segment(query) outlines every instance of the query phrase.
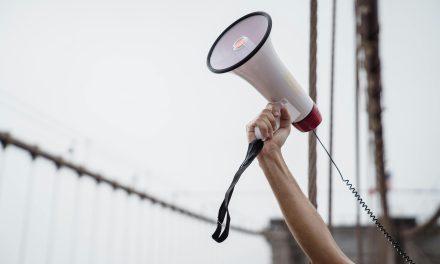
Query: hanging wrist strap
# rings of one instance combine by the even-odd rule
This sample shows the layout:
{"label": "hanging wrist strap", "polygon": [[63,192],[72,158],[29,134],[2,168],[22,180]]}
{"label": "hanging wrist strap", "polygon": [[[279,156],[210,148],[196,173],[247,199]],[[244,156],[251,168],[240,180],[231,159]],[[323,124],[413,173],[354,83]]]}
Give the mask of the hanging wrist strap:
{"label": "hanging wrist strap", "polygon": [[[218,214],[217,227],[215,231],[212,235],[212,237],[216,242],[221,243],[227,238],[229,233],[230,223],[231,218],[228,210],[228,206],[235,186],[240,178],[242,174],[252,162],[258,154],[259,154],[263,147],[264,143],[261,139],[257,139],[249,143],[247,153],[245,159],[234,176],[233,180],[225,194],[225,197],[219,209]],[[225,215],[226,217],[225,229],[221,233],[222,229],[223,221],[225,220]]]}

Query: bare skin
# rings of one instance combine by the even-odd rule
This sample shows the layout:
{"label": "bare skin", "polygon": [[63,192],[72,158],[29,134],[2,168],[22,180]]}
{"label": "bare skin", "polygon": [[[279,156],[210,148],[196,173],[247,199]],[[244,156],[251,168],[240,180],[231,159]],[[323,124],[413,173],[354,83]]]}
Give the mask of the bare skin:
{"label": "bare skin", "polygon": [[[338,264],[353,263],[342,251],[336,243],[323,220],[317,211],[304,194],[289,170],[284,160],[281,152],[281,148],[289,135],[291,128],[291,123],[288,111],[285,107],[275,104],[269,103],[265,109],[252,121],[247,126],[247,134],[249,143],[255,139],[255,128],[258,126],[262,134],[266,138],[264,146],[257,158],[262,169],[275,195],[290,231],[295,239],[312,262],[316,264],[326,263],[327,264]],[[280,116],[280,128],[274,134],[275,122],[275,117]]]}

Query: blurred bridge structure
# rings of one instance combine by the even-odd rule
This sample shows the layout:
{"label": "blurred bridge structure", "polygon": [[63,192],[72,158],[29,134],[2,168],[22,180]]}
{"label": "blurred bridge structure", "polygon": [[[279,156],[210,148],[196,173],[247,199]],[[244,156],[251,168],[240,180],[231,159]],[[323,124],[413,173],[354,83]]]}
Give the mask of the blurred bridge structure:
{"label": "blurred bridge structure", "polygon": [[0,263],[59,263],[220,263],[232,263],[245,260],[244,256],[255,253],[259,248],[246,247],[240,252],[240,256],[235,256],[228,251],[231,247],[239,247],[244,243],[248,244],[256,240],[265,243],[261,232],[236,226],[230,226],[235,237],[220,247],[210,237],[217,221],[214,219],[151,195],[132,186],[128,186],[32,145],[15,138],[7,133],[0,133],[0,140],[2,147],[0,151]]}
{"label": "blurred bridge structure", "polygon": [[[213,263],[229,263],[246,262],[247,256],[258,254],[265,250],[272,249],[271,264],[308,263],[307,259],[291,235],[282,219],[273,219],[265,230],[253,230],[243,227],[231,226],[234,238],[220,246],[212,240],[210,236],[216,224],[216,220],[127,185],[118,182],[16,138],[7,133],[0,132],[1,151],[0,160],[0,262],[9,264],[40,263]],[[416,263],[440,263],[440,253],[437,248],[440,243],[439,209],[426,223],[417,226],[414,218],[393,218],[395,226],[399,227],[399,241],[411,256]],[[333,231],[334,237],[347,255],[357,263],[399,263],[398,260],[381,260],[380,249],[384,247],[393,250],[374,225],[361,226],[364,237],[363,259],[359,262],[356,246],[356,226],[334,226]],[[229,250],[234,247],[241,250]]]}

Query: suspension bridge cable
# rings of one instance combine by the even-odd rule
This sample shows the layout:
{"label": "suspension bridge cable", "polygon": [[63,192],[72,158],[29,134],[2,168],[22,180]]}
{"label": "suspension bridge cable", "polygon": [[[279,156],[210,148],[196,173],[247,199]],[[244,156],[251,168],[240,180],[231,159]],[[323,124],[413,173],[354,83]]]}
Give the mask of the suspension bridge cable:
{"label": "suspension bridge cable", "polygon": [[69,252],[69,262],[70,264],[74,264],[76,259],[76,254],[77,244],[76,242],[79,223],[80,218],[79,217],[80,206],[79,205],[81,178],[79,178],[74,187],[74,201],[73,210],[72,221],[71,234]]}
{"label": "suspension bridge cable", "polygon": [[[337,1],[333,0],[332,7],[332,26],[331,49],[331,62],[330,85],[330,116],[329,125],[330,123],[329,130],[329,151],[332,156],[333,154],[333,127],[334,119],[333,121],[334,111],[334,76],[335,46],[336,24],[336,9]],[[332,209],[333,187],[333,174],[332,176],[333,168],[330,160],[329,162],[329,171],[328,186],[329,190],[328,195],[328,226],[331,234],[333,230],[332,219]]]}
{"label": "suspension bridge cable", "polygon": [[90,238],[89,240],[90,244],[88,250],[88,260],[90,264],[96,263],[95,262],[95,257],[97,254],[95,249],[100,248],[96,245],[99,243],[99,230],[100,208],[99,204],[100,198],[100,193],[98,183],[97,181],[93,186],[94,190],[92,196],[93,194],[92,202],[91,223]]}
{"label": "suspension bridge cable", "polygon": [[123,219],[124,223],[123,242],[123,246],[122,250],[123,254],[122,255],[123,259],[129,260],[130,255],[130,251],[131,241],[130,241],[132,229],[132,225],[131,218],[132,220],[131,200],[132,196],[131,198],[127,193],[127,196],[125,200],[124,198],[124,212]]}
{"label": "suspension bridge cable", "polygon": [[152,245],[150,246],[151,250],[151,263],[156,264],[158,263],[159,255],[158,253],[160,248],[159,241],[159,239],[156,232],[158,228],[157,229],[158,221],[157,212],[157,207],[152,207],[150,211],[150,215],[151,224],[150,222],[151,230],[151,234],[150,234]]}
{"label": "suspension bridge cable", "polygon": [[116,205],[115,207],[115,201],[116,193],[112,194],[114,195],[110,195],[108,218],[108,228],[107,233],[108,235],[106,248],[107,246],[107,253],[108,259],[106,263],[114,263],[113,259],[114,245],[114,235],[115,237],[114,230],[115,215],[117,207]]}
{"label": "suspension bridge cable", "polygon": [[[316,85],[317,77],[316,69],[317,63],[317,0],[310,0],[310,34],[309,57],[309,94],[312,100],[316,103],[317,97]],[[316,149],[316,139],[311,132],[309,134],[308,143],[309,147],[308,156],[309,160],[308,171],[308,196],[310,201],[316,209],[317,205],[317,198],[316,181],[317,173],[316,162],[317,158]]]}
{"label": "suspension bridge cable", "polygon": [[0,149],[1,154],[0,161],[0,199],[1,201],[2,191],[2,187],[3,177],[6,161],[5,163],[6,156],[6,152],[5,145],[1,144],[2,146],[1,151]]}
{"label": "suspension bridge cable", "polygon": [[[148,241],[147,246],[148,244],[148,250],[147,254],[149,263],[156,263],[155,259],[157,251],[156,252],[156,247],[158,243],[158,238],[157,240],[155,236],[156,224],[156,206],[151,205],[153,204],[148,204],[149,208],[147,216],[147,223],[150,228],[148,234]],[[186,226],[188,225],[183,225]]]}
{"label": "suspension bridge cable", "polygon": [[[359,191],[361,190],[360,177],[360,124],[359,120],[360,114],[359,108],[360,94],[360,85],[359,66],[360,62],[359,53],[360,46],[359,39],[359,30],[360,22],[358,18],[358,9],[356,3],[355,6],[355,68],[355,183]],[[357,260],[359,264],[363,264],[363,237],[361,225],[360,207],[358,205],[356,208],[356,226],[357,256]]]}
{"label": "suspension bridge cable", "polygon": [[[159,205],[163,208],[192,219],[212,224],[217,224],[217,220],[185,208],[179,205],[174,204],[154,196],[146,192],[141,191],[124,184],[111,179],[89,169],[70,161],[64,159],[60,156],[55,155],[47,151],[41,149],[36,146],[27,143],[14,137],[10,134],[5,132],[0,132],[0,141],[2,145],[6,147],[11,145],[27,151],[32,155],[48,160],[54,163],[57,168],[66,168],[72,170],[80,175],[94,179],[99,184],[108,184],[115,190],[122,190],[128,194],[138,196],[140,199],[150,201],[155,205]],[[253,230],[248,228],[232,225],[231,225],[230,229],[244,234],[261,236],[264,232],[257,230]],[[46,263],[50,263],[47,260]]]}
{"label": "suspension bridge cable", "polygon": [[[51,201],[50,210],[47,241],[47,245],[45,259],[44,263],[48,264],[52,263],[52,252],[54,245],[54,237],[56,232],[57,224],[57,213],[60,190],[59,186],[60,182],[60,166],[56,166],[57,168],[56,172],[54,175],[54,179],[52,187],[52,196]],[[37,156],[38,148],[34,147],[34,154],[36,158]]]}
{"label": "suspension bridge cable", "polygon": [[0,101],[1,105],[5,106],[14,112],[25,117],[28,121],[32,121],[36,123],[43,124],[57,130],[57,132],[70,139],[73,138],[87,138],[85,134],[68,125],[49,114],[26,102],[5,90],[0,88],[0,94],[2,94]]}
{"label": "suspension bridge cable", "polygon": [[[138,226],[138,222],[139,216],[137,208],[137,198],[139,197],[132,196],[134,197],[129,197],[128,202],[130,203],[128,203],[130,207],[130,216],[129,223],[131,231],[129,235],[129,239],[130,243],[127,244],[130,245],[129,249],[129,254],[127,259],[131,259],[132,263],[136,263],[137,251],[136,253],[137,246],[136,248],[137,242],[137,233],[139,233],[140,232],[136,230],[140,230]],[[137,177],[133,175],[132,180],[132,187],[136,186]]]}
{"label": "suspension bridge cable", "polygon": [[143,224],[144,222],[144,210],[142,210],[142,206],[143,204],[141,200],[137,198],[136,205],[136,211],[137,215],[135,219],[136,219],[136,230],[140,230],[136,233],[136,244],[135,242],[136,248],[136,262],[139,263],[146,263],[146,262],[143,258],[143,252],[145,247],[144,242],[144,237],[143,235],[145,227]]}
{"label": "suspension bridge cable", "polygon": [[[5,90],[0,88],[0,105],[8,107],[12,111],[22,116],[29,121],[39,125],[49,126],[57,131],[57,135],[61,135],[71,141],[75,142],[79,141],[86,145],[87,149],[91,138],[83,131],[76,129],[69,124],[44,111],[42,111],[34,106],[11,94]],[[115,155],[115,152],[110,150],[104,142],[94,138],[93,141],[93,146],[98,149],[100,155],[112,159],[116,158],[121,162],[139,167],[142,164],[135,160],[129,159],[124,155]],[[177,186],[172,180],[164,178],[161,174],[160,177],[155,177],[155,181],[160,181],[169,186],[171,185],[175,187]],[[131,137],[131,134],[127,135]],[[114,150],[115,146],[112,147]]]}
{"label": "suspension bridge cable", "polygon": [[[18,254],[18,264],[25,263],[26,259],[27,247],[27,240],[29,229],[29,222],[32,203],[34,194],[35,170],[35,164],[36,163],[32,162],[29,170],[26,189],[25,192],[25,196],[23,216],[21,234]],[[32,155],[32,160],[36,159]]]}
{"label": "suspension bridge cable", "polygon": [[[151,212],[151,210],[146,210],[150,208],[150,204],[144,203],[142,203],[142,200],[139,200],[141,216],[141,228],[142,236],[141,234],[142,240],[142,246],[143,250],[141,250],[141,263],[150,263],[149,260],[149,251],[150,247],[149,244],[149,240],[150,232],[148,228],[145,228],[150,226],[150,221],[146,212]],[[144,192],[145,191],[147,190],[146,180],[145,182],[146,176],[142,174],[141,180]]]}

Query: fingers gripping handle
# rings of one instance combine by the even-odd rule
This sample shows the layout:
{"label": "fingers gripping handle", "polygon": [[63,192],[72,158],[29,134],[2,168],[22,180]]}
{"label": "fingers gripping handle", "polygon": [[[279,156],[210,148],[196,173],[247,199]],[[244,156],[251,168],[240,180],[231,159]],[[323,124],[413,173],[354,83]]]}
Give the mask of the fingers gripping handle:
{"label": "fingers gripping handle", "polygon": [[[256,138],[265,141],[266,138],[265,138],[261,132],[260,128],[258,126],[256,127],[255,128],[255,134]],[[284,98],[279,101],[274,103],[274,104],[278,105],[281,110],[282,105],[283,106],[287,106],[286,107],[290,105],[287,99]],[[280,115],[276,117],[275,116],[276,125],[274,131],[273,129],[274,134],[280,127],[280,121],[281,115]]]}
{"label": "fingers gripping handle", "polygon": [[[265,138],[262,134],[258,126],[256,127],[255,128],[255,135],[257,139],[260,139],[264,141],[265,139]],[[280,125],[280,116],[276,117],[275,116],[276,126],[274,130],[274,133],[279,129]]]}

